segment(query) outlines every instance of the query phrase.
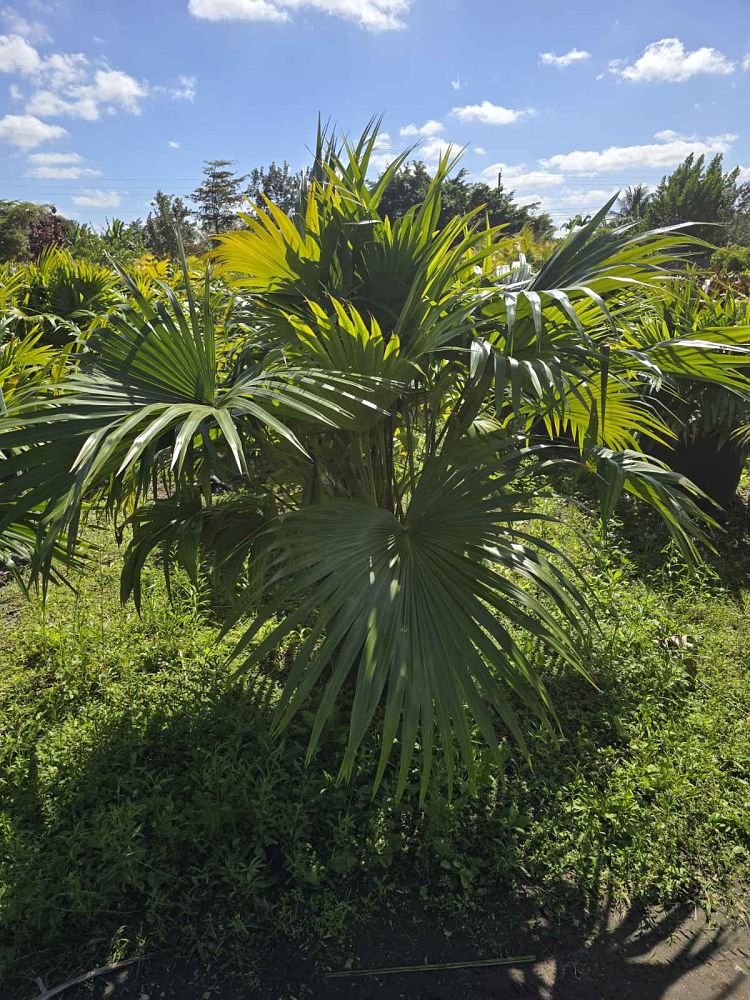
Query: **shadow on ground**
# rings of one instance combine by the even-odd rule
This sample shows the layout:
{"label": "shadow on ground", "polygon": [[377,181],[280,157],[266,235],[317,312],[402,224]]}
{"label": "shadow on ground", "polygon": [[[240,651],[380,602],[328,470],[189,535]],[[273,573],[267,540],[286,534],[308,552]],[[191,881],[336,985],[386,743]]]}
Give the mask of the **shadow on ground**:
{"label": "shadow on ground", "polygon": [[[334,977],[318,972],[291,952],[280,949],[254,987],[211,978],[185,966],[165,966],[151,960],[112,977],[99,977],[92,992],[91,986],[65,991],[69,1000],[89,998],[120,1000],[339,1000],[355,997],[359,1000],[493,1000],[522,997],[528,1000],[715,1000],[750,998],[750,932],[722,920],[708,922],[702,912],[683,907],[647,915],[637,910],[618,912],[606,910],[580,927],[548,928],[536,933],[496,928],[505,946],[492,956],[484,947],[478,953],[464,936],[421,923],[420,918],[393,919],[373,929],[355,950],[347,977]],[[503,955],[534,955],[534,961],[507,966],[395,974],[354,975],[357,971],[407,965],[479,961]],[[481,935],[486,939],[493,929],[493,917],[489,917]]]}

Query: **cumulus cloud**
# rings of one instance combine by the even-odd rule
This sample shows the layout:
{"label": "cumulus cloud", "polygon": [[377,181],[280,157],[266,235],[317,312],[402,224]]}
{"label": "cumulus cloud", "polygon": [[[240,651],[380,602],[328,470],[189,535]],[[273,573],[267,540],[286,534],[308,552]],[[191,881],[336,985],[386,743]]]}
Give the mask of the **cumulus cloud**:
{"label": "cumulus cloud", "polygon": [[448,152],[457,151],[460,147],[441,138],[433,137],[422,144],[419,148],[419,157],[428,164],[434,164]]}
{"label": "cumulus cloud", "polygon": [[551,65],[560,69],[564,69],[577,62],[588,60],[591,56],[589,52],[585,50],[580,50],[575,47],[563,55],[558,55],[552,52],[540,53],[540,63],[547,65]]}
{"label": "cumulus cloud", "polygon": [[[112,114],[120,110],[136,115],[141,113],[143,100],[153,93],[167,94],[174,99],[194,100],[197,83],[195,76],[181,75],[176,85],[151,87],[147,81],[137,79],[122,70],[111,67],[102,57],[94,60],[82,53],[54,53],[42,55],[21,35],[0,35],[0,72],[12,73],[29,81],[31,89],[25,108],[27,114],[38,117],[57,117],[66,116],[92,121],[98,120],[103,113]],[[13,84],[11,94],[14,99],[21,99],[22,90]]]}
{"label": "cumulus cloud", "polygon": [[519,190],[555,187],[561,185],[564,181],[564,176],[550,171],[527,169],[525,165],[510,165],[500,162],[490,165],[482,170],[482,175],[489,179],[496,179],[498,174],[501,173],[503,182],[506,186]]}
{"label": "cumulus cloud", "polygon": [[486,155],[487,151],[482,147],[478,146],[474,148],[474,153],[477,155],[482,156]]}
{"label": "cumulus cloud", "polygon": [[525,109],[515,110],[496,105],[486,100],[479,104],[453,108],[451,113],[462,121],[467,122],[476,122],[488,125],[504,125],[511,124],[523,118],[535,114],[534,109]]}
{"label": "cumulus cloud", "polygon": [[61,138],[68,134],[64,128],[46,123],[32,115],[7,115],[0,120],[0,140],[11,144],[21,149],[32,149],[46,142]]}
{"label": "cumulus cloud", "polygon": [[555,194],[553,203],[558,210],[562,208],[585,213],[594,212],[598,210],[618,192],[619,188],[613,187],[603,189],[579,190],[565,189]]}
{"label": "cumulus cloud", "polygon": [[41,64],[41,59],[36,49],[24,38],[17,34],[0,35],[0,72],[19,74],[23,76],[29,76],[37,72]]}
{"label": "cumulus cloud", "polygon": [[404,17],[409,11],[411,0],[189,0],[188,7],[191,14],[195,17],[213,21],[226,20],[238,20],[276,22],[290,21],[292,13],[303,10],[312,10],[354,21],[364,28],[374,31],[396,30],[405,27]]}
{"label": "cumulus cloud", "polygon": [[457,91],[462,89],[466,85],[461,79],[459,75],[457,78],[451,81],[451,85],[452,89]]}
{"label": "cumulus cloud", "polygon": [[615,60],[610,63],[610,71],[621,78],[634,82],[683,82],[694,76],[703,74],[716,75],[731,74],[735,69],[736,64],[715,48],[703,47],[688,52],[679,38],[666,38],[648,45],[641,57],[632,64],[628,64],[622,60]]}
{"label": "cumulus cloud", "polygon": [[444,126],[441,122],[434,120],[429,120],[421,126],[410,124],[401,128],[399,133],[403,137],[432,137],[444,131]]}
{"label": "cumulus cloud", "polygon": [[101,209],[114,208],[120,205],[122,200],[121,194],[116,191],[106,191],[99,189],[86,189],[81,195],[72,197],[72,200],[77,206],[90,208]]}
{"label": "cumulus cloud", "polygon": [[149,95],[149,86],[122,71],[106,68],[89,73],[89,63],[85,56],[79,55],[53,56],[43,67],[39,77],[50,85],[39,89],[32,94],[26,106],[27,113],[49,117],[68,116],[93,121],[100,119],[103,109],[110,113],[119,109],[138,116],[141,112],[141,101]]}
{"label": "cumulus cloud", "polygon": [[666,129],[654,135],[657,142],[639,145],[623,146],[610,146],[603,150],[576,151],[556,155],[540,161],[543,168],[567,173],[596,174],[604,172],[629,170],[635,168],[664,168],[676,165],[691,153],[709,155],[728,152],[737,137],[730,133],[700,139],[694,136],[685,136]]}
{"label": "cumulus cloud", "polygon": [[39,43],[46,43],[51,42],[51,37],[45,25],[38,22],[28,20],[12,7],[0,5],[0,23],[12,34],[20,36],[32,42]]}
{"label": "cumulus cloud", "polygon": [[29,155],[28,159],[29,169],[27,176],[40,179],[77,180],[83,177],[100,176],[100,171],[86,166],[80,154],[70,152],[68,153],[37,153]]}

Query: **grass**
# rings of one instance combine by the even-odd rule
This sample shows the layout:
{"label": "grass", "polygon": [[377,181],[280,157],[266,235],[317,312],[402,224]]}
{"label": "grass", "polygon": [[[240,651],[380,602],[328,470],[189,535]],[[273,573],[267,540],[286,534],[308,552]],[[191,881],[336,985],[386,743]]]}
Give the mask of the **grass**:
{"label": "grass", "polygon": [[416,779],[401,804],[394,803],[389,784],[373,801],[369,788],[379,749],[373,738],[354,784],[337,785],[336,766],[345,737],[345,719],[332,727],[310,767],[303,764],[310,717],[301,716],[282,739],[271,734],[271,713],[287,652],[267,664],[262,677],[235,680],[209,611],[187,586],[178,587],[170,604],[159,572],[150,570],[141,618],[118,602],[118,557],[112,554],[90,569],[76,593],[57,588],[45,608],[22,602],[11,586],[0,592],[0,625],[6,637],[0,654],[0,956],[4,981],[25,990],[37,975],[62,977],[143,950],[187,957],[255,979],[272,949],[287,947],[311,954],[324,964],[338,961],[348,936],[415,898],[443,927],[480,925],[482,914],[504,908],[521,919],[580,921],[607,893],[622,903],[651,904],[690,900],[740,916],[750,912],[750,657],[747,645],[750,555],[731,532],[722,542],[722,552],[696,575],[688,575],[665,548],[659,529],[633,510],[605,545],[585,509],[564,504],[558,538],[592,581],[602,627],[586,655],[595,686],[551,664],[545,668],[563,735],[531,729],[532,768],[510,747],[502,772],[485,765],[477,797],[460,788],[450,803],[438,783],[424,812],[416,804]]}

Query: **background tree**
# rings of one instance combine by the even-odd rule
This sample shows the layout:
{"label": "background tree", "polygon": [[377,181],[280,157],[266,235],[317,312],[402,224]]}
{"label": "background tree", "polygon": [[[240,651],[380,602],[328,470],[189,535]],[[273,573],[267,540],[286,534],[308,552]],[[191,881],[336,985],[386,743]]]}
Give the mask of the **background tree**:
{"label": "background tree", "polygon": [[641,222],[644,218],[648,207],[653,197],[645,184],[640,183],[633,186],[628,186],[621,194],[617,202],[615,214],[619,223]]}
{"label": "background tree", "polygon": [[32,224],[29,231],[28,240],[29,255],[35,260],[46,249],[53,246],[62,247],[68,245],[76,224],[59,214],[53,205],[49,210]]}
{"label": "background tree", "polygon": [[144,225],[141,219],[137,219],[127,223],[120,219],[107,220],[104,230],[100,231],[86,223],[73,227],[68,242],[68,246],[73,256],[77,259],[100,265],[109,265],[113,260],[119,265],[128,266],[138,259],[145,252],[144,239]]}
{"label": "background tree", "polygon": [[718,153],[706,167],[704,156],[696,157],[692,153],[671,174],[662,178],[647,207],[644,219],[647,228],[666,226],[687,222],[708,223],[712,225],[699,225],[694,228],[694,234],[714,244],[723,245],[731,238],[733,229],[742,224],[741,214],[750,204],[750,197],[746,191],[747,185],[738,185],[739,168],[724,174],[722,156]]}
{"label": "background tree", "polygon": [[284,161],[280,166],[273,162],[266,168],[262,167],[253,169],[249,176],[249,183],[246,193],[249,199],[255,204],[263,205],[263,197],[267,198],[281,208],[285,213],[290,214],[295,208],[302,180],[302,172],[293,173],[288,163]]}
{"label": "background tree", "polygon": [[53,206],[24,201],[0,200],[0,261],[27,260],[33,255],[30,246],[30,237],[35,227],[51,214]]}
{"label": "background tree", "polygon": [[[440,224],[442,228],[451,219],[481,206],[485,207],[489,223],[494,226],[503,224],[507,225],[509,234],[513,234],[530,225],[536,237],[543,238],[553,235],[554,227],[549,214],[537,212],[538,203],[520,207],[514,200],[514,192],[505,190],[500,181],[495,188],[483,183],[471,183],[466,180],[468,172],[463,169],[444,183]],[[392,218],[401,218],[410,207],[421,203],[426,196],[432,178],[425,164],[418,160],[404,166],[396,172],[381,201],[381,213]]]}
{"label": "background tree", "polygon": [[233,161],[223,160],[205,161],[203,173],[203,181],[189,197],[198,206],[193,213],[204,233],[211,235],[236,228],[237,224],[237,213],[242,203],[244,195],[243,186],[248,179],[247,175],[239,175],[232,170]]}
{"label": "background tree", "polygon": [[186,252],[191,253],[198,249],[199,237],[191,218],[191,211],[181,197],[166,194],[159,189],[152,200],[152,209],[146,219],[144,226],[143,240],[145,249],[160,258],[174,259],[178,252],[175,228],[179,230]]}

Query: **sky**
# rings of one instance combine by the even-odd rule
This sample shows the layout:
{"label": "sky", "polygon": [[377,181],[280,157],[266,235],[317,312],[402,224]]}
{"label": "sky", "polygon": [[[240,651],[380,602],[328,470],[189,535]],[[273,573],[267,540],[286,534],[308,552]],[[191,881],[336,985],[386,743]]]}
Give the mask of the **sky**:
{"label": "sky", "polygon": [[653,186],[689,153],[721,154],[750,181],[750,0],[530,0],[518,5],[485,0],[23,0],[0,1],[0,197],[53,203],[66,216],[102,226],[107,218],[144,218],[156,189],[185,196],[198,185],[205,159],[234,159],[239,171],[286,159],[295,170],[309,164],[318,114],[355,136],[373,115],[384,115],[377,167],[411,143],[420,143],[415,155],[431,166],[447,145],[466,149],[462,162],[471,178],[495,184],[499,173],[521,203],[540,201],[558,226],[575,214],[595,211],[614,191],[641,181]]}

